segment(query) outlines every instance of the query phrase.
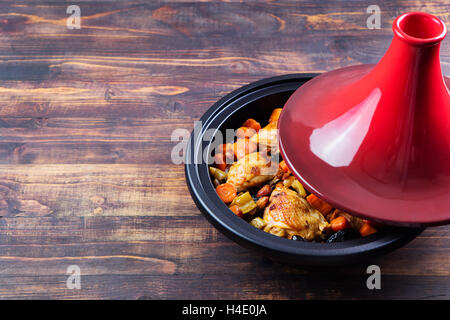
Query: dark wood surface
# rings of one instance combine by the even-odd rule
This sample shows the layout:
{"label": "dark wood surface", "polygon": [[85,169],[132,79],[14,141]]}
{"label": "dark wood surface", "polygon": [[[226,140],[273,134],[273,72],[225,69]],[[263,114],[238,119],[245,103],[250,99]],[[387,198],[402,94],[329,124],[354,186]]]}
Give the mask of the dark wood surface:
{"label": "dark wood surface", "polygon": [[[227,239],[208,223],[193,203],[185,184],[183,166],[171,163],[171,132],[177,128],[192,129],[193,123],[221,96],[245,84],[269,76],[302,72],[320,72],[358,63],[376,63],[385,51],[392,35],[390,26],[394,17],[406,11],[418,10],[432,13],[449,22],[449,1],[326,1],[200,2],[79,1],[83,22],[79,31],[66,29],[67,2],[0,1],[0,214],[0,299],[18,298],[211,299],[296,299],[377,298],[450,299],[450,227],[430,228],[410,244],[378,260],[382,273],[382,290],[367,290],[365,266],[301,269],[281,265],[254,254]],[[81,268],[81,290],[66,289],[66,267],[76,264]],[[381,30],[368,30],[366,9],[372,3],[381,7]],[[441,56],[444,73],[450,74],[450,43],[448,39],[443,43]]]}

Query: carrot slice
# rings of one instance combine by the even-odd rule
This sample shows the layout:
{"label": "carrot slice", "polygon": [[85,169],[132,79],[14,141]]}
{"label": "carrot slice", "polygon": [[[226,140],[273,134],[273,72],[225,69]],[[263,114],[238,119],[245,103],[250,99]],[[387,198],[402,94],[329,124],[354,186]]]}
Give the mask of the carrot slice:
{"label": "carrot slice", "polygon": [[274,109],[269,119],[269,123],[276,121],[278,121],[280,115],[282,110],[282,108],[277,108],[275,109]]}
{"label": "carrot slice", "polygon": [[331,212],[332,208],[330,205],[313,194],[310,194],[306,199],[310,204],[324,215],[324,216]]}
{"label": "carrot slice", "polygon": [[227,148],[227,144],[221,144],[217,146],[215,150],[216,154],[219,153],[225,154]]}
{"label": "carrot slice", "polygon": [[376,229],[378,228],[379,229],[383,227],[383,225],[381,223],[370,220],[363,220],[364,223],[367,223]]}
{"label": "carrot slice", "polygon": [[235,142],[234,147],[234,153],[235,155],[238,160],[250,153],[251,153],[255,152],[257,148],[257,144],[247,139],[239,139]]}
{"label": "carrot slice", "polygon": [[225,155],[227,159],[234,161],[235,157],[234,152],[234,144],[232,143],[228,143],[227,145],[226,143]]}
{"label": "carrot slice", "polygon": [[228,143],[226,144],[222,144],[217,146],[215,151],[217,152],[215,153],[221,153],[225,154],[227,151],[232,150],[233,145],[232,143]]}
{"label": "carrot slice", "polygon": [[233,160],[234,160],[234,147],[232,143],[226,143],[228,144],[223,144],[218,146],[216,149],[216,155],[217,153],[221,153],[224,154],[226,157],[226,159]]}
{"label": "carrot slice", "polygon": [[335,232],[346,229],[350,227],[350,225],[347,219],[343,216],[339,216],[331,221],[331,227],[334,232]]}
{"label": "carrot slice", "polygon": [[361,226],[361,227],[359,231],[362,237],[363,237],[376,233],[377,231],[370,223],[366,222]]}
{"label": "carrot slice", "polygon": [[216,153],[214,157],[215,164],[217,168],[223,171],[225,171],[227,167],[226,160],[223,154],[221,153]]}
{"label": "carrot slice", "polygon": [[216,191],[218,195],[224,203],[231,203],[236,196],[237,195],[237,191],[235,187],[231,184],[229,183],[225,183],[216,187]]}
{"label": "carrot slice", "polygon": [[242,127],[246,127],[251,128],[256,132],[258,132],[261,128],[261,127],[260,123],[255,120],[251,118],[250,118],[243,123]]}
{"label": "carrot slice", "polygon": [[238,205],[232,205],[234,206],[230,206],[229,209],[238,216],[242,218],[244,216],[241,210]]}
{"label": "carrot slice", "polygon": [[238,129],[237,129],[236,133],[237,137],[242,139],[244,138],[248,138],[252,137],[256,133],[255,129],[243,126]]}
{"label": "carrot slice", "polygon": [[289,168],[287,166],[284,160],[283,160],[279,163],[279,167],[285,172],[290,174],[291,172]]}

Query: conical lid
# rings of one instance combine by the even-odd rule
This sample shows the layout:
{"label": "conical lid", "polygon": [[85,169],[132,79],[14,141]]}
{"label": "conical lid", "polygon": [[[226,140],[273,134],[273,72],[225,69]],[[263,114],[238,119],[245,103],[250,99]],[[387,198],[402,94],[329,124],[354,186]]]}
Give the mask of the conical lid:
{"label": "conical lid", "polygon": [[320,75],[299,88],[288,100],[279,119],[279,143],[282,156],[296,177],[313,193],[336,207],[355,215],[391,224],[410,226],[422,226],[450,223],[450,97],[447,85],[450,81],[442,76],[439,55],[440,43],[446,35],[446,25],[435,16],[418,11],[400,15],[393,23],[394,38],[387,52],[377,65],[363,65],[344,68]]}

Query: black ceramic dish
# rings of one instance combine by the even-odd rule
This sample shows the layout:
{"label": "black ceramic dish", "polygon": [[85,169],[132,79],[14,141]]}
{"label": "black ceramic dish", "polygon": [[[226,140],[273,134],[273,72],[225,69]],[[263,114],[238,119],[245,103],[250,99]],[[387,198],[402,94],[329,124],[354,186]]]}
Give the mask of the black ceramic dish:
{"label": "black ceramic dish", "polygon": [[406,244],[420,234],[424,229],[417,229],[390,227],[370,236],[341,242],[331,243],[301,242],[280,238],[255,228],[247,222],[233,214],[217,195],[209,175],[208,164],[202,160],[205,152],[211,154],[211,138],[205,137],[205,131],[210,128],[215,132],[238,128],[248,118],[253,118],[265,125],[273,109],[278,107],[282,107],[289,97],[296,89],[316,74],[292,74],[257,81],[234,91],[215,103],[201,118],[201,128],[198,135],[192,134],[187,148],[185,170],[187,183],[192,196],[197,206],[210,222],[223,233],[236,242],[246,247],[253,249],[274,260],[285,263],[303,265],[336,265],[357,263],[376,256],[387,253]]}

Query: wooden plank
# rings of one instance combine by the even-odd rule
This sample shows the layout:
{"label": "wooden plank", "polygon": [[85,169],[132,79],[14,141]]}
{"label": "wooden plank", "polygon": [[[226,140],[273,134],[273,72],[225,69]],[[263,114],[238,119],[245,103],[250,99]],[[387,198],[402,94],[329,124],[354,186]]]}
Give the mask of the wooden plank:
{"label": "wooden plank", "polygon": [[[0,89],[0,102],[6,106],[0,111],[0,117],[28,116],[32,117],[91,116],[106,114],[111,117],[126,116],[163,117],[180,116],[197,118],[220,96],[243,84],[268,76],[297,72],[318,72],[356,63],[375,63],[385,51],[391,37],[390,24],[403,2],[382,6],[384,19],[381,30],[368,30],[364,24],[367,16],[365,3],[356,2],[350,10],[343,4],[334,5],[332,10],[325,3],[304,2],[300,5],[267,3],[250,5],[234,3],[130,4],[94,3],[86,7],[86,26],[80,30],[66,30],[60,4],[42,7],[30,5],[2,8],[6,41],[0,43],[2,51],[0,70],[4,81]],[[439,1],[426,9],[446,19],[445,1]],[[444,71],[449,72],[449,44],[444,41],[442,53]],[[421,4],[406,2],[402,6],[410,10],[420,10]],[[130,28],[130,16],[135,19],[140,28]],[[146,28],[159,31],[148,34],[144,32]],[[128,28],[119,28],[116,24],[126,24]],[[297,32],[305,29],[310,32]],[[144,24],[141,17],[146,17]],[[208,78],[213,73],[214,79]],[[203,81],[206,74],[208,81]]]}
{"label": "wooden plank", "polygon": [[[195,217],[67,217],[59,218],[49,217],[31,218],[24,217],[16,218],[3,218],[0,222],[0,230],[5,231],[5,237],[0,247],[0,259],[26,261],[25,257],[34,258],[44,257],[48,260],[63,260],[70,248],[68,261],[74,257],[104,255],[108,252],[121,253],[127,256],[142,256],[177,261],[177,272],[190,274],[201,273],[220,273],[225,272],[229,275],[238,274],[245,268],[251,269],[253,262],[266,260],[258,255],[231,242],[210,225],[203,217]],[[383,270],[383,275],[440,276],[450,276],[450,247],[444,243],[450,236],[446,227],[428,228],[422,235],[403,248],[377,260]],[[313,268],[299,269],[286,266],[281,268],[289,273],[297,273],[302,274],[316,272]],[[341,272],[349,274],[360,273],[362,266],[343,267]],[[440,250],[432,251],[428,250],[437,236],[442,240]],[[269,268],[260,271],[271,276],[276,270]],[[327,269],[319,268],[328,273]]]}
{"label": "wooden plank", "polygon": [[156,215],[160,216],[195,215],[199,214],[191,198],[186,185],[183,166],[150,164],[128,165],[72,165],[0,165],[0,198],[5,204],[4,215],[26,215],[85,216],[99,215],[114,216],[141,216]]}
{"label": "wooden plank", "polygon": [[171,152],[173,147],[179,142],[177,135],[173,142],[171,137],[175,129],[183,129],[187,136],[193,130],[193,121],[180,119],[114,118],[116,119],[94,118],[2,118],[0,122],[0,164],[103,164],[107,163],[124,164],[149,164],[153,163],[164,164],[172,164]]}
{"label": "wooden plank", "polygon": [[[0,232],[5,235],[0,250],[1,275],[0,280],[0,297],[15,296],[56,298],[60,297],[73,298],[224,298],[242,299],[246,297],[282,299],[346,298],[392,298],[400,296],[410,298],[448,298],[450,273],[449,247],[436,251],[429,250],[428,237],[434,237],[444,231],[448,238],[448,228],[435,228],[426,230],[423,236],[403,248],[375,262],[381,266],[383,291],[370,291],[365,287],[366,265],[334,268],[332,274],[328,268],[297,268],[279,265],[234,244],[218,233],[202,217],[170,217],[161,219],[156,217],[127,217],[59,218],[57,225],[55,218],[5,218],[0,221]],[[82,273],[82,291],[67,290],[65,286],[67,267],[73,264],[79,265]],[[108,289],[108,284],[116,289]]]}

